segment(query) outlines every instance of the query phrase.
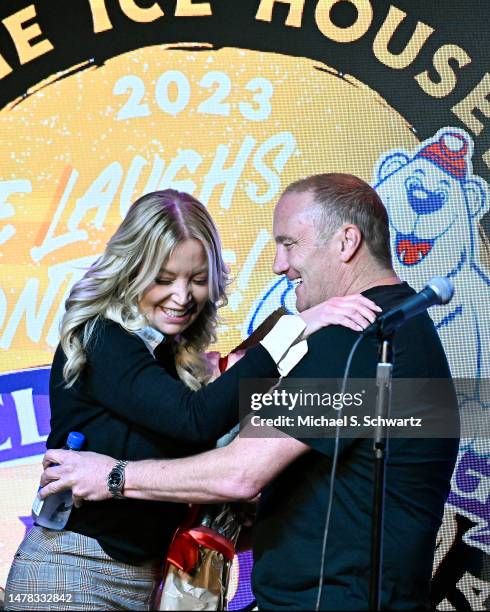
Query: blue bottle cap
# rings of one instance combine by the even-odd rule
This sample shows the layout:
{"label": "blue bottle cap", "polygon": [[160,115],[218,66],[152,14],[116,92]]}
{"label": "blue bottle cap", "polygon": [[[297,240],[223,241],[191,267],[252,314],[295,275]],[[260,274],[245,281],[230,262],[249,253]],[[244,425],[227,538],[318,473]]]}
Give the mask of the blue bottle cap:
{"label": "blue bottle cap", "polygon": [[85,435],[81,433],[73,431],[74,432],[70,432],[67,438],[66,446],[73,450],[80,450],[84,443],[85,439]]}

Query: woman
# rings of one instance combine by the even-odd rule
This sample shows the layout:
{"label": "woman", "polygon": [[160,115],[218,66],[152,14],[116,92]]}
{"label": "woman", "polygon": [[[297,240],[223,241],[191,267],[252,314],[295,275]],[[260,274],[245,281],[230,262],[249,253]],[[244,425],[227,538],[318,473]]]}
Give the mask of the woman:
{"label": "woman", "polygon": [[[133,205],[103,253],[70,292],[62,322],[60,343],[54,358],[50,380],[51,428],[47,448],[62,447],[70,430],[80,431],[86,435],[85,449],[129,460],[186,456],[211,448],[217,439],[237,423],[239,378],[278,377],[278,369],[271,355],[278,351],[261,345],[253,348],[233,367],[207,387],[214,368],[203,352],[215,338],[218,307],[226,303],[227,269],[223,261],[217,230],[205,207],[189,195],[166,189],[143,196]],[[100,503],[87,503],[73,510],[64,531],[51,531],[36,525],[25,538],[14,559],[6,587],[6,609],[148,609],[153,591],[158,584],[161,562],[175,530],[187,513],[187,505],[111,499]],[[353,301],[345,300],[350,327],[366,326],[374,317],[375,304],[361,297],[352,315]],[[302,313],[308,334],[336,318],[338,299],[335,308],[327,304]],[[69,594],[70,600],[53,605],[53,600],[10,604],[12,593]],[[298,331],[284,339],[281,355],[298,338]]]}

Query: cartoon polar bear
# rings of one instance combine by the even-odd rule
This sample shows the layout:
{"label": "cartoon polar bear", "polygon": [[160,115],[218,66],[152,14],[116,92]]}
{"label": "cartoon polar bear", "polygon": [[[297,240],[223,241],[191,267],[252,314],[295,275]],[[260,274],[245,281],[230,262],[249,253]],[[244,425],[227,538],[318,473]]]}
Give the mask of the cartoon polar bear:
{"label": "cartoon polar bear", "polygon": [[[383,155],[376,165],[374,187],[387,207],[390,219],[394,265],[398,273],[417,290],[421,290],[432,276],[448,276],[455,286],[455,296],[448,305],[429,309],[447,351],[453,377],[490,378],[490,279],[478,261],[478,242],[477,220],[488,209],[488,192],[486,183],[472,172],[471,158],[474,145],[467,133],[457,128],[441,128],[434,137],[425,141],[412,153],[396,150]],[[284,277],[272,281],[255,303],[244,323],[244,335],[249,335],[267,315],[280,305],[284,305],[290,310],[294,310],[295,297],[292,283]],[[475,400],[479,390],[470,393]]]}
{"label": "cartoon polar bear", "polygon": [[488,191],[486,183],[472,172],[471,158],[474,145],[467,133],[457,128],[443,128],[431,139],[425,140],[413,155],[403,151],[393,151],[380,158],[375,170],[375,188],[387,208],[389,216],[394,265],[401,278],[408,281],[416,290],[421,290],[432,276],[447,276],[454,284],[454,297],[448,305],[434,307],[429,310],[446,350],[453,377],[478,379],[490,376],[490,278],[479,263],[478,218],[488,209]]}

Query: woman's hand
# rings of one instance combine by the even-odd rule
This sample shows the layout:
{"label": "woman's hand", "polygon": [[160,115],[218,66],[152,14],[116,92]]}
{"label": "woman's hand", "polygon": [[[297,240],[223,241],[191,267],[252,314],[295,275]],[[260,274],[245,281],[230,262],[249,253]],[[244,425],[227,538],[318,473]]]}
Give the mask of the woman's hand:
{"label": "woman's hand", "polygon": [[[220,376],[222,372],[221,368],[222,366],[220,363],[222,360],[220,353],[215,351],[210,351],[205,353],[206,358],[212,370],[212,374],[211,379],[208,381],[211,382]],[[226,371],[241,359],[245,355],[246,351],[245,349],[229,353],[224,359],[226,360],[226,365],[222,371]]]}
{"label": "woman's hand", "polygon": [[300,317],[305,321],[306,327],[301,338],[306,338],[323,327],[330,325],[341,325],[356,331],[362,331],[375,321],[376,316],[383,310],[369,299],[360,294],[353,294],[341,297],[334,297],[308,309],[300,313]]}
{"label": "woman's hand", "polygon": [[234,351],[232,352],[227,355],[226,367],[225,367],[224,371],[226,371],[236,363],[246,354],[246,350],[244,349],[240,349],[242,350]]}
{"label": "woman's hand", "polygon": [[221,372],[219,367],[220,353],[217,351],[207,351],[204,355],[208,363],[209,370],[212,372],[211,376],[208,382],[212,382],[213,381],[220,376]]}
{"label": "woman's hand", "polygon": [[92,452],[80,452],[71,450],[51,449],[46,452],[43,461],[44,472],[41,476],[41,489],[38,494],[41,499],[64,490],[71,489],[75,506],[80,507],[82,500],[99,501],[111,498],[111,494],[107,487],[107,477],[109,473],[116,464],[116,460],[108,456]]}

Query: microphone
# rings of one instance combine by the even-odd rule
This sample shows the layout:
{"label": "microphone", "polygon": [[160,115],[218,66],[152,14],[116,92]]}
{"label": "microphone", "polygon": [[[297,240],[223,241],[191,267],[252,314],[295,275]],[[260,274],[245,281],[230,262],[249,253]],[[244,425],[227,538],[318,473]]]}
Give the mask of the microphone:
{"label": "microphone", "polygon": [[453,285],[449,279],[445,277],[433,277],[427,284],[423,290],[407,299],[402,303],[379,316],[374,323],[364,330],[363,335],[374,333],[381,337],[385,337],[390,335],[394,332],[409,319],[424,311],[434,305],[446,304],[452,299],[454,291]]}

